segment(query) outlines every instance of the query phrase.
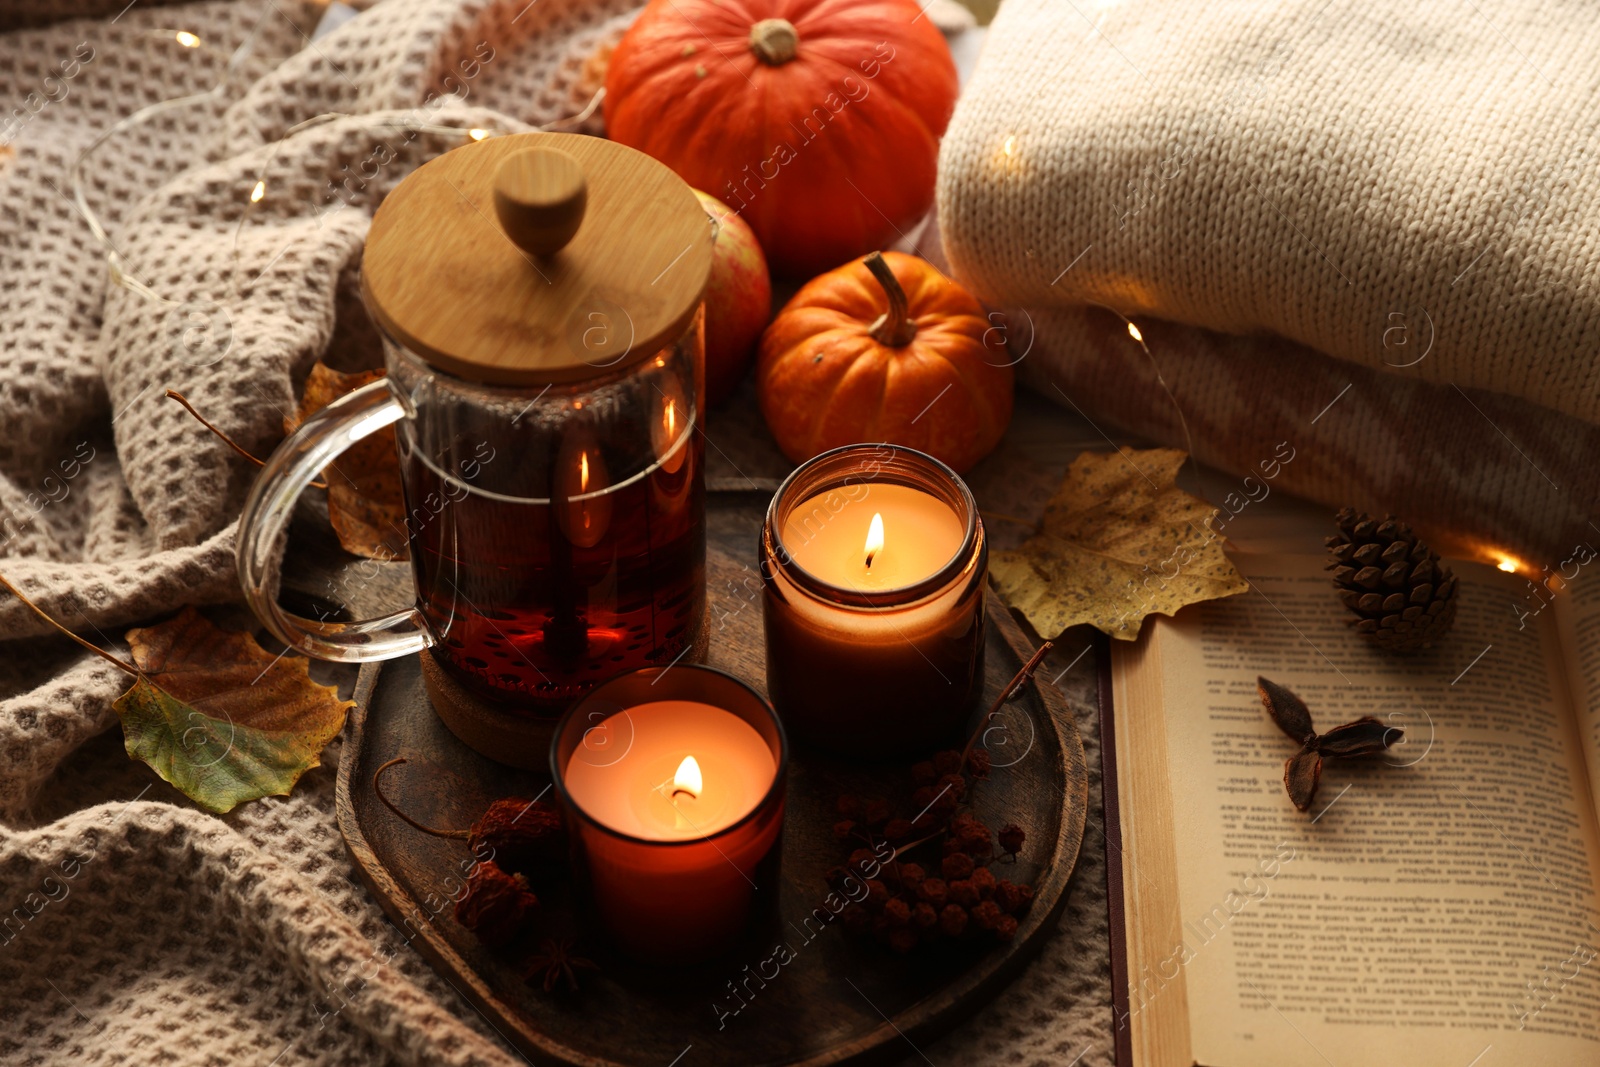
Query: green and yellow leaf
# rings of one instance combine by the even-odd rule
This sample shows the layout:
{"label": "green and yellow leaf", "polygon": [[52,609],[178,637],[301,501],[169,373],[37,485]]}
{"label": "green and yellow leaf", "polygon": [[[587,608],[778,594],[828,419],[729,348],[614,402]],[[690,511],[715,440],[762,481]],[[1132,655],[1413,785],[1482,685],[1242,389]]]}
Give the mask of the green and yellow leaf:
{"label": "green and yellow leaf", "polygon": [[336,688],[312,682],[305,658],[269,654],[247,633],[220,630],[191,606],[174,618],[152,627],[132,630],[127,635],[135,666],[142,672],[131,689],[113,703],[122,721],[127,754],[148,764],[157,774],[207,810],[223,814],[240,803],[270,795],[287,795],[304,772],[319,765],[321,751],[341,731],[350,702],[338,700]]}

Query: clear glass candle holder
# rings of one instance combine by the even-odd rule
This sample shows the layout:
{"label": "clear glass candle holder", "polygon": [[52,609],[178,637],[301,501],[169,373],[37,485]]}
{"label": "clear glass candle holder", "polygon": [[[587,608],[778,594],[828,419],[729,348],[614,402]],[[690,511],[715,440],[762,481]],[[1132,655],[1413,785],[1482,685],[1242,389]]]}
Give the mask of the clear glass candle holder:
{"label": "clear glass candle holder", "polygon": [[580,888],[598,923],[618,948],[643,963],[688,966],[724,955],[745,943],[746,935],[771,925],[777,910],[787,767],[787,742],[776,713],[756,691],[735,677],[709,667],[680,665],[631,671],[600,685],[568,711],[557,728],[550,752],[552,778],[567,817]]}
{"label": "clear glass candle holder", "polygon": [[[793,472],[772,498],[761,537],[768,692],[787,729],[799,742],[849,756],[874,759],[920,754],[956,744],[982,692],[985,630],[986,539],[976,503],[968,487],[951,469],[929,455],[892,444],[846,446],[817,456]],[[871,567],[899,566],[890,576],[871,573]]]}

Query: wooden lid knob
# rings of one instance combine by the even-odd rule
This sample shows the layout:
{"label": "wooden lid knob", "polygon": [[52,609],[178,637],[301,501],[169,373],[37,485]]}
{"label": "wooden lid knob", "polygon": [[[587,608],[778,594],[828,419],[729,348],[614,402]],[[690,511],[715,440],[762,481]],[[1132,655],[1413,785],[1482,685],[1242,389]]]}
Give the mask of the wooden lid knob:
{"label": "wooden lid knob", "polygon": [[[367,309],[387,336],[438,369],[470,381],[518,387],[583,382],[617,373],[683,338],[692,326],[710,274],[714,242],[713,222],[687,183],[663,163],[614,141],[576,134],[534,132],[473,140],[418,167],[385,196],[373,216],[362,261],[361,283]],[[597,207],[591,218],[584,209],[591,197]]]}
{"label": "wooden lid knob", "polygon": [[570,242],[582,224],[587,202],[587,182],[579,162],[565,151],[549,148],[529,148],[510,155],[501,162],[496,171],[493,185],[496,213],[506,234],[518,247],[536,256],[552,256]]}

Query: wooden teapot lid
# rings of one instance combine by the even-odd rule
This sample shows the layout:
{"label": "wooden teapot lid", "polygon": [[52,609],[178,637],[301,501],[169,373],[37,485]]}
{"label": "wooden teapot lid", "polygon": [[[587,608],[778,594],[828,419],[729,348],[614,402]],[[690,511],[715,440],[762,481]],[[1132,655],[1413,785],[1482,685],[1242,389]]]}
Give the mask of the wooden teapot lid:
{"label": "wooden teapot lid", "polygon": [[566,384],[602,376],[653,355],[688,330],[710,274],[714,232],[710,218],[688,185],[669,168],[643,153],[607,140],[574,134],[530,133],[485,139],[448,152],[417,169],[388,194],[374,216],[363,257],[362,285],[369,311],[390,336],[439,369],[469,380],[506,385]]}

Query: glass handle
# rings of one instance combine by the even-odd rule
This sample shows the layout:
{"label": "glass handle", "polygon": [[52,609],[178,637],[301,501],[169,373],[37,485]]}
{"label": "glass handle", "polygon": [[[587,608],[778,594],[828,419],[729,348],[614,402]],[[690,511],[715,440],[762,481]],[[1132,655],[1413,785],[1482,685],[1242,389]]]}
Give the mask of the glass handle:
{"label": "glass handle", "polygon": [[417,652],[432,644],[421,614],[415,607],[377,619],[350,623],[332,623],[305,619],[285,611],[277,602],[284,535],[300,494],[338,456],[358,442],[405,417],[405,410],[383,379],[349,393],[306,420],[267,460],[244,505],[237,543],[237,565],[245,600],[264,625],[284,643],[310,657],[341,662],[360,662],[389,659]]}

